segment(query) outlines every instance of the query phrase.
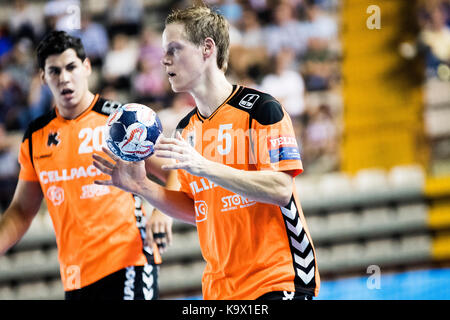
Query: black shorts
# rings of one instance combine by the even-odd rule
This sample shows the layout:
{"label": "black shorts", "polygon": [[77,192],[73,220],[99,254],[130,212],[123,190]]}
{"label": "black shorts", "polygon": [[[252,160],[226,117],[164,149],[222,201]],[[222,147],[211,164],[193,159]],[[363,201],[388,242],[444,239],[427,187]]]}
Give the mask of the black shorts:
{"label": "black shorts", "polygon": [[158,287],[158,273],[159,265],[148,264],[144,266],[133,266],[122,269],[99,280],[94,283],[80,289],[65,292],[65,299],[70,300],[154,300],[158,299],[159,294]]}
{"label": "black shorts", "polygon": [[275,291],[273,292],[269,292],[263,295],[256,299],[257,300],[311,300],[313,299],[311,295],[306,294],[297,292],[279,291]]}

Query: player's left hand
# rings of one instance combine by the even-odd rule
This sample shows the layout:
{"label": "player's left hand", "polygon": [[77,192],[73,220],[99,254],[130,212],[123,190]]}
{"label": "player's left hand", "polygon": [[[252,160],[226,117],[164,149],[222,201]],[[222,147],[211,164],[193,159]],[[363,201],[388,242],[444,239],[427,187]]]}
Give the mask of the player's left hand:
{"label": "player's left hand", "polygon": [[183,169],[193,175],[202,176],[210,164],[210,161],[205,158],[194,149],[188,142],[184,140],[179,132],[176,132],[176,138],[168,138],[162,137],[155,146],[155,153],[156,157],[175,159],[176,163],[164,165],[161,168],[165,170],[179,169]]}
{"label": "player's left hand", "polygon": [[154,242],[158,247],[159,251],[161,254],[166,251],[168,246],[172,245],[172,229],[173,219],[156,209],[154,209],[152,214],[150,218],[147,222],[146,228],[147,246],[152,247]]}

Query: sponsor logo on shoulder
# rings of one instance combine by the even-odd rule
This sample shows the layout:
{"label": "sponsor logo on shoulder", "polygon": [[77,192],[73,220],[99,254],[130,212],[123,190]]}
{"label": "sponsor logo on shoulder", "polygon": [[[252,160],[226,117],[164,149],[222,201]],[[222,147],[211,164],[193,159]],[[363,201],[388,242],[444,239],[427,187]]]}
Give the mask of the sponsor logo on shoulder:
{"label": "sponsor logo on shoulder", "polygon": [[242,108],[250,109],[254,106],[255,102],[259,99],[260,96],[256,94],[246,94],[243,99],[239,102],[239,106],[244,107]]}
{"label": "sponsor logo on shoulder", "polygon": [[269,149],[277,148],[282,147],[297,147],[297,142],[295,137],[293,136],[279,136],[277,137],[269,137],[268,140],[268,145]]}
{"label": "sponsor logo on shoulder", "polygon": [[108,101],[108,100],[102,105],[101,112],[109,115],[110,114],[116,109],[123,105],[119,102],[115,101]]}

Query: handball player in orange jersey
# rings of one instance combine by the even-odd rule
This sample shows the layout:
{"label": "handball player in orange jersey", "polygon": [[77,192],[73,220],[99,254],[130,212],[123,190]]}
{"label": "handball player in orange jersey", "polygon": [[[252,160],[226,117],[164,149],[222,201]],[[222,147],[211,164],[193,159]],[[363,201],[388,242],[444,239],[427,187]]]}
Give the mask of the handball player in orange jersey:
{"label": "handball player in orange jersey", "polygon": [[227,66],[229,43],[228,23],[223,16],[204,5],[200,5],[173,12],[167,17],[162,39],[165,54],[162,61],[173,91],[191,93],[197,105],[178,125],[176,137],[161,139],[155,147],[157,157],[175,159],[176,163],[167,164],[162,167],[177,174],[177,188],[168,190],[147,179],[144,162],[128,163],[105,150],[111,160],[94,155],[94,165],[112,179],[96,181],[99,185],[115,185],[126,191],[141,195],[155,207],[174,218],[196,225],[202,252],[206,265],[202,279],[203,299],[310,299],[318,294],[320,283],[314,248],[295,189],[294,177],[303,171],[300,155],[290,117],[277,100],[268,94],[236,84],[229,83],[225,76]]}
{"label": "handball player in orange jersey", "polygon": [[[88,90],[88,80],[91,73],[91,66],[80,40],[62,31],[53,31],[42,40],[37,49],[37,58],[42,81],[48,85],[54,97],[55,109],[31,122],[26,132],[20,149],[19,160],[21,166],[18,184],[11,204],[0,219],[0,255],[4,253],[22,238],[36,215],[44,198],[54,226],[60,265],[60,272],[66,299],[85,300],[148,300],[158,298],[158,265],[162,262],[157,247],[152,241],[152,228],[158,228],[159,242],[171,237],[171,218],[156,212],[148,222],[142,208],[142,198],[113,187],[95,185],[93,180],[108,178],[92,165],[92,153],[101,151],[105,125],[108,115],[121,103],[106,100]],[[151,157],[144,163],[147,170],[164,182],[168,175],[161,169],[162,159]]]}

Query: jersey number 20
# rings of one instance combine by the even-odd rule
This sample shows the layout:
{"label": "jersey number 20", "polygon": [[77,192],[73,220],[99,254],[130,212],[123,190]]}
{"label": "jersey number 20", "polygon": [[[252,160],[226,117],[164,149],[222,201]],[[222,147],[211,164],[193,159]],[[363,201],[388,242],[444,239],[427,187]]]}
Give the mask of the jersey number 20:
{"label": "jersey number 20", "polygon": [[100,126],[93,129],[91,128],[83,128],[79,133],[79,137],[82,141],[80,145],[78,150],[79,154],[91,153],[95,150],[96,151],[101,151],[102,146],[104,141],[103,142],[104,136],[105,126]]}

